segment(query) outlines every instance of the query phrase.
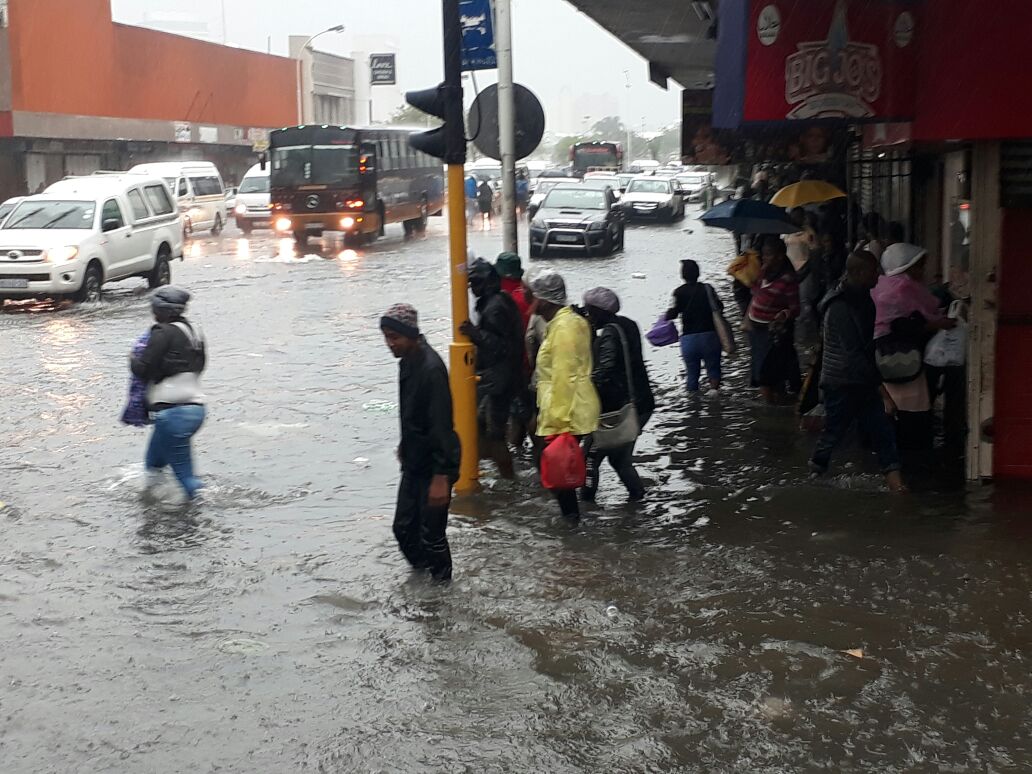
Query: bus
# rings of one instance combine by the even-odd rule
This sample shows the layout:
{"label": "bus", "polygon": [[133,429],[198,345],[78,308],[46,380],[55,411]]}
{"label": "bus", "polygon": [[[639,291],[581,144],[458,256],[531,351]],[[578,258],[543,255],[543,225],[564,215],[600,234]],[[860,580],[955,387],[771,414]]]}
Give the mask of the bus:
{"label": "bus", "polygon": [[609,171],[616,172],[621,171],[623,162],[623,151],[621,143],[608,141],[591,141],[575,143],[570,150],[570,159],[573,176],[582,177],[588,172],[595,171]]}
{"label": "bus", "polygon": [[440,214],[445,202],[444,170],[441,161],[410,148],[408,139],[415,129],[391,127],[357,128],[325,125],[288,127],[270,132],[268,156],[273,227],[279,234],[292,235],[299,247],[307,246],[308,237],[321,235],[327,231],[343,233],[346,243],[359,244],[371,242],[383,235],[386,224],[401,222],[407,234],[425,231],[429,214]]}

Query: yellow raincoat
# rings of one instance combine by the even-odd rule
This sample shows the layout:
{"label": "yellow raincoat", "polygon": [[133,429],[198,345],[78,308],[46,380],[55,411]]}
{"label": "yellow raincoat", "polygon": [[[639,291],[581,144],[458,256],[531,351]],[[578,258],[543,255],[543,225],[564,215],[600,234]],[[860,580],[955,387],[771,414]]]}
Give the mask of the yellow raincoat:
{"label": "yellow raincoat", "polygon": [[536,364],[538,415],[538,435],[546,437],[568,432],[579,436],[594,432],[598,426],[600,411],[600,402],[591,378],[592,368],[592,334],[589,322],[568,307],[563,307],[548,325],[545,339],[539,351]]}

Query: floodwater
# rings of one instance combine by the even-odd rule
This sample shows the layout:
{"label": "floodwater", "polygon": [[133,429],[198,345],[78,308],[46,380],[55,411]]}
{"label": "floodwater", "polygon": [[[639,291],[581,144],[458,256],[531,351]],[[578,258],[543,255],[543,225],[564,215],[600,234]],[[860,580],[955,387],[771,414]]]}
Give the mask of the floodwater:
{"label": "floodwater", "polygon": [[[645,503],[629,507],[613,472],[604,473],[599,506],[576,529],[561,523],[525,459],[516,484],[485,476],[483,493],[455,502],[450,533],[457,568],[454,584],[442,589],[410,576],[390,534],[396,468],[396,367],[376,330],[380,312],[397,300],[416,304],[430,342],[445,351],[449,324],[444,237],[436,220],[428,239],[405,243],[398,230],[367,251],[293,258],[288,248],[263,238],[195,242],[173,275],[196,295],[189,316],[203,324],[209,341],[209,422],[197,438],[198,466],[210,487],[203,507],[143,506],[138,498],[145,433],[116,424],[126,390],[126,350],[148,323],[147,298],[133,283],[114,287],[101,305],[64,309],[26,303],[0,315],[6,399],[0,406],[0,649],[0,772],[58,772],[1016,772],[1032,770],[1030,614],[1032,525],[1027,491],[943,486],[934,476],[918,479],[911,497],[891,498],[865,454],[842,454],[831,479],[809,482],[804,465],[813,439],[796,429],[791,410],[759,407],[744,385],[745,357],[733,362],[726,392],[718,399],[688,399],[682,391],[675,349],[648,352],[662,407],[640,446],[641,471],[652,488]],[[613,287],[644,328],[665,308],[682,256],[696,257],[721,288],[731,241],[686,223],[629,230],[627,252],[610,259],[555,260],[576,295],[597,284]],[[500,231],[471,239],[482,252],[497,253]]]}

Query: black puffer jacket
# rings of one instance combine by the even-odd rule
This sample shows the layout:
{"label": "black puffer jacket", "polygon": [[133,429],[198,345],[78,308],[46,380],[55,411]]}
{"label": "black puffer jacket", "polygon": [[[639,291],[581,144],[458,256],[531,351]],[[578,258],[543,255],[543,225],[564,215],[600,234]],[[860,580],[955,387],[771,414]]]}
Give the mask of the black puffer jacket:
{"label": "black puffer jacket", "polygon": [[195,347],[185,332],[178,327],[176,323],[184,324],[192,328],[185,317],[178,317],[170,323],[158,323],[153,326],[147,346],[139,356],[131,360],[131,372],[139,378],[156,385],[168,377],[183,373],[202,373],[206,365],[206,351],[202,341],[200,347]]}
{"label": "black puffer jacket", "polygon": [[876,312],[875,305],[867,289],[858,288],[842,283],[827,294],[818,307],[824,319],[823,333],[824,351],[820,385],[824,388],[836,388],[856,386],[876,386],[882,382],[875,360],[874,331]]}
{"label": "black puffer jacket", "polygon": [[655,400],[642,353],[640,329],[634,321],[622,316],[608,315],[599,320],[601,324],[593,346],[593,364],[592,379],[598,393],[602,412],[618,411],[630,400],[623,344],[615,326],[623,332],[631,362],[631,375],[633,380],[635,403],[643,427],[655,410]]}
{"label": "black puffer jacket", "polygon": [[493,289],[476,302],[479,319],[471,338],[476,347],[476,371],[480,379],[479,386],[482,391],[491,395],[512,395],[522,386],[523,378],[524,337],[521,317],[517,306],[510,296],[499,289]]}

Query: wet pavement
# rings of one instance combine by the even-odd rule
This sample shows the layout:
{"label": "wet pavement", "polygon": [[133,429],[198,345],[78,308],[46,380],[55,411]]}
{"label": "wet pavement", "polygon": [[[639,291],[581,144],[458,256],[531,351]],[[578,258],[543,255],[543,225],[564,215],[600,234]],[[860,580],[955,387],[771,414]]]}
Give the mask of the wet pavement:
{"label": "wet pavement", "polygon": [[[456,582],[443,589],[409,576],[392,538],[396,368],[376,328],[380,312],[396,300],[416,304],[431,344],[446,350],[449,308],[443,225],[435,218],[428,238],[406,243],[398,228],[366,251],[295,257],[270,238],[199,240],[173,268],[174,280],[196,294],[190,312],[209,337],[209,422],[197,438],[199,468],[210,488],[203,508],[145,507],[138,499],[145,432],[119,427],[129,344],[149,324],[146,296],[133,282],[111,288],[101,305],[63,309],[29,303],[0,314],[6,399],[0,408],[0,649],[0,772],[780,772],[797,771],[1018,772],[1032,769],[1029,597],[1032,587],[1030,500],[1026,491],[951,488],[922,480],[909,498],[888,497],[870,459],[858,453],[841,455],[835,476],[814,484],[804,474],[812,439],[796,429],[791,410],[758,406],[744,384],[745,356],[733,361],[727,391],[718,399],[686,398],[674,349],[647,352],[661,407],[640,446],[640,469],[652,489],[645,503],[630,507],[612,471],[604,472],[598,507],[574,530],[560,522],[525,460],[516,484],[485,477],[483,493],[454,503],[451,533]],[[683,255],[699,259],[706,278],[723,285],[731,240],[686,223],[629,229],[626,252],[607,259],[538,261],[562,269],[575,296],[598,284],[617,289],[627,313],[646,327],[666,305]],[[499,231],[472,235],[472,246],[494,255],[501,240]]]}

